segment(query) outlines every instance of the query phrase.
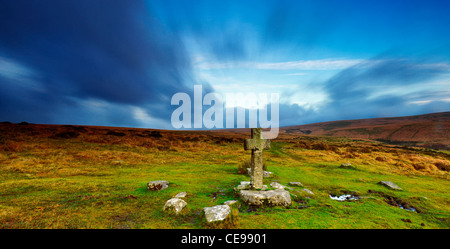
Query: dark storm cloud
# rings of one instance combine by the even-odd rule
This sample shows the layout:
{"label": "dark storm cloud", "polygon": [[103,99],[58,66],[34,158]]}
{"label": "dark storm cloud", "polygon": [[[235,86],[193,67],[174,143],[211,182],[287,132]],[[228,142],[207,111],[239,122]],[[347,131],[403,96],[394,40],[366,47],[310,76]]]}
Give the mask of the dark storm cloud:
{"label": "dark storm cloud", "polygon": [[[189,92],[191,82],[189,59],[177,35],[166,31],[151,16],[143,1],[20,1],[3,1],[0,10],[0,57],[11,59],[22,66],[35,72],[33,80],[41,83],[42,92],[35,92],[31,89],[12,87],[15,79],[3,79],[0,87],[2,102],[10,101],[0,109],[0,116],[4,119],[16,119],[15,115],[26,109],[30,114],[21,118],[32,118],[36,122],[59,120],[53,115],[68,115],[57,108],[81,108],[76,100],[96,99],[128,105],[158,105],[163,101],[168,104],[157,113],[167,113],[170,106],[170,96],[177,92]],[[36,119],[36,111],[43,117]]]}
{"label": "dark storm cloud", "polygon": [[[323,83],[324,89],[328,97],[329,103],[316,112],[297,105],[280,105],[280,124],[283,126],[337,120],[412,115],[434,112],[441,112],[450,110],[450,102],[443,100],[448,98],[450,91],[438,92],[432,87],[427,87],[431,80],[446,72],[449,68],[444,68],[436,61],[394,57],[383,55],[366,61],[341,71]],[[421,105],[413,102],[426,100]]]}

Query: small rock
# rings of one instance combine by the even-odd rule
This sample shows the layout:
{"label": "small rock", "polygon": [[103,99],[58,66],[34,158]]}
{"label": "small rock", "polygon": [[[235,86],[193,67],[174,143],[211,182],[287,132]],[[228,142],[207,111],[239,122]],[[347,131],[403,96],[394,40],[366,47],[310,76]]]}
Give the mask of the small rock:
{"label": "small rock", "polygon": [[[251,187],[251,183],[248,181],[241,181],[239,186],[238,184],[238,186],[234,188],[235,191],[244,190],[248,190],[252,189]],[[262,190],[263,190],[267,189],[267,185],[263,185],[261,189]]]}
{"label": "small rock", "polygon": [[169,182],[164,180],[160,180],[156,181],[152,181],[147,184],[147,190],[162,190],[168,188]]}
{"label": "small rock", "polygon": [[251,182],[242,181],[238,186],[233,189],[238,190],[244,190],[249,189],[251,188],[250,183]]}
{"label": "small rock", "polygon": [[286,187],[281,184],[276,182],[273,182],[269,185],[273,188],[278,189],[283,189]]}
{"label": "small rock", "polygon": [[289,182],[289,185],[292,186],[299,186],[299,187],[303,186],[303,184],[299,182]]}
{"label": "small rock", "polygon": [[348,169],[355,169],[357,168],[351,165],[353,164],[348,163],[344,163],[342,164],[341,164],[339,168]]}
{"label": "small rock", "polygon": [[175,198],[182,198],[186,197],[187,193],[188,192],[182,192],[178,193],[178,194],[173,197]]}
{"label": "small rock", "polygon": [[380,184],[395,190],[402,190],[402,188],[401,188],[392,182],[388,181],[381,181],[377,184]]}
{"label": "small rock", "polygon": [[225,202],[222,204],[225,205],[231,206],[237,203],[239,201],[235,200],[229,200]]}
{"label": "small rock", "polygon": [[210,222],[221,221],[225,219],[231,211],[230,207],[227,205],[218,205],[216,206],[203,208],[205,215],[206,220],[210,223]]}
{"label": "small rock", "polygon": [[163,211],[170,212],[175,212],[175,214],[178,214],[187,204],[185,201],[179,198],[173,198],[168,200],[163,208]]}
{"label": "small rock", "polygon": [[306,189],[303,189],[301,190],[309,194],[314,195],[314,194],[311,190],[304,188]]}
{"label": "small rock", "polygon": [[268,178],[273,176],[273,172],[265,171],[263,173],[263,177]]}

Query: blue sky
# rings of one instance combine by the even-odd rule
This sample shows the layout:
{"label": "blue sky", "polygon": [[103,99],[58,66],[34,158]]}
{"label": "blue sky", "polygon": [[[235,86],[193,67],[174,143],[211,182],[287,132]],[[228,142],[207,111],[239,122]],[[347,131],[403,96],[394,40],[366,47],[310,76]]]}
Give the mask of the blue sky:
{"label": "blue sky", "polygon": [[0,120],[16,122],[121,126],[171,129],[170,116],[175,107],[170,105],[170,98],[177,92],[192,93],[194,84],[203,84],[205,92],[276,92],[280,93],[280,126],[335,120],[411,115],[450,110],[450,4],[445,1],[200,1],[167,0],[163,1],[8,1],[2,1],[0,13]]}

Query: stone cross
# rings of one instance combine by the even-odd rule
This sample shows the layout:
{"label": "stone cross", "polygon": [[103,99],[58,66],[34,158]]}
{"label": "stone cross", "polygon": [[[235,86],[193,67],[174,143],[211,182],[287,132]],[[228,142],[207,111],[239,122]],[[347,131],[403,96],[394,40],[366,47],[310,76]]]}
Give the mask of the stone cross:
{"label": "stone cross", "polygon": [[264,139],[262,137],[262,128],[251,128],[252,135],[251,133],[251,139],[245,139],[244,146],[244,150],[252,150],[251,159],[251,187],[255,189],[261,189],[263,185],[263,149],[270,149],[270,140]]}

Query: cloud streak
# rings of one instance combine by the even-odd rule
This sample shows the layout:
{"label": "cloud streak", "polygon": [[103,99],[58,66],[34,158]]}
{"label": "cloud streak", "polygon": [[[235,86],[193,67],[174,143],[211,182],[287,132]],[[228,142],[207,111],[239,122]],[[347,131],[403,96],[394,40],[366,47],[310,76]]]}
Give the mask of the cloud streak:
{"label": "cloud streak", "polygon": [[[87,117],[89,111],[81,101],[92,99],[104,101],[112,105],[136,106],[145,107],[145,111],[157,117],[165,116],[161,114],[170,111],[170,104],[168,100],[172,94],[182,91],[189,92],[192,84],[190,60],[177,34],[163,30],[160,24],[152,18],[144,2],[140,1],[97,1],[80,2],[76,1],[46,1],[41,2],[31,1],[4,1],[0,10],[0,55],[2,59],[0,74],[1,78],[0,97],[3,101],[0,111],[0,117],[14,121],[25,119],[34,122],[59,122],[64,115],[70,115],[64,109],[73,109],[80,110],[78,114]],[[28,70],[34,74],[27,74],[27,82],[40,82],[40,92],[32,87],[16,87]],[[128,120],[130,124],[137,124],[127,108],[119,108],[116,115]],[[116,124],[118,119],[106,117],[100,123]],[[161,102],[167,103],[164,109],[159,106]],[[82,108],[86,109],[86,114],[82,114]]]}

